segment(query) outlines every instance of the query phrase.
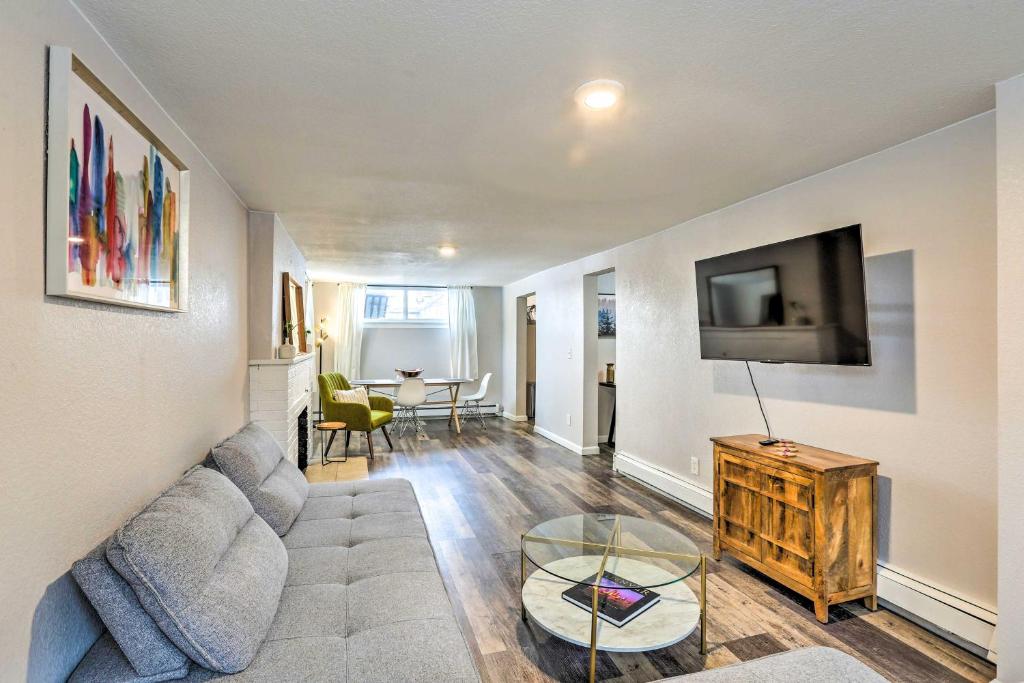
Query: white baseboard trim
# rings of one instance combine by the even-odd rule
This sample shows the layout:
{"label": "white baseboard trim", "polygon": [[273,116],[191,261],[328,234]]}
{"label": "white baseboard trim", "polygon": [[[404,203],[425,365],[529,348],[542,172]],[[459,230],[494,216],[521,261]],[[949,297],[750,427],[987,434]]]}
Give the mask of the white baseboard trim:
{"label": "white baseboard trim", "polygon": [[600,447],[595,445],[596,446],[589,446],[581,448],[581,455],[596,455],[600,453]]}
{"label": "white baseboard trim", "polygon": [[996,660],[994,637],[997,614],[993,608],[974,603],[951,591],[928,583],[898,568],[879,562],[877,567],[878,595],[880,601],[929,630],[948,638],[950,634],[975,647],[969,648],[992,661]]}
{"label": "white baseboard trim", "polygon": [[[972,602],[950,590],[926,582],[900,569],[878,562],[878,596],[880,600],[919,624],[943,637],[953,636],[972,645],[983,656],[995,661],[996,651],[993,639],[997,615],[994,608]],[[620,451],[615,453],[613,464],[615,470],[652,488],[710,518],[713,514],[713,499],[712,492],[632,455]]]}
{"label": "white baseboard trim", "polygon": [[550,431],[535,425],[533,429],[534,433],[547,439],[579,455],[591,454],[593,453],[584,453],[585,449],[581,446]]}
{"label": "white baseboard trim", "polygon": [[501,413],[503,418],[516,422],[524,422],[528,421],[528,415],[517,415],[505,411]]}
{"label": "white baseboard trim", "polygon": [[616,451],[613,461],[613,469],[660,491],[672,498],[711,518],[713,511],[713,499],[711,491],[685,480],[674,474],[621,451]]}

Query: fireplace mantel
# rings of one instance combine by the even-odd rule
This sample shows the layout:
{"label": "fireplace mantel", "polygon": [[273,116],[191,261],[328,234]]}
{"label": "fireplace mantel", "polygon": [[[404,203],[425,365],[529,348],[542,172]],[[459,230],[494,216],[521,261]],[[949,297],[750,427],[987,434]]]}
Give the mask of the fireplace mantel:
{"label": "fireplace mantel", "polygon": [[249,366],[270,366],[293,365],[305,362],[313,359],[314,355],[311,351],[310,353],[300,354],[290,359],[261,359],[249,361]]}

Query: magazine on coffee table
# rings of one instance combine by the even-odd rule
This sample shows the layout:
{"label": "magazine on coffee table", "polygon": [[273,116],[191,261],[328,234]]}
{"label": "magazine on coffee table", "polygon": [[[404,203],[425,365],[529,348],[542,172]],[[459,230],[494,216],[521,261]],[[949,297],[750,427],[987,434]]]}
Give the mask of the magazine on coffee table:
{"label": "magazine on coffee table", "polygon": [[[660,600],[660,594],[622,578],[613,573],[606,572],[602,575],[598,595],[598,617],[617,627],[623,626],[654,605]],[[562,598],[590,612],[592,607],[594,585],[590,585],[596,580],[596,573],[584,582],[575,585],[562,593]]]}

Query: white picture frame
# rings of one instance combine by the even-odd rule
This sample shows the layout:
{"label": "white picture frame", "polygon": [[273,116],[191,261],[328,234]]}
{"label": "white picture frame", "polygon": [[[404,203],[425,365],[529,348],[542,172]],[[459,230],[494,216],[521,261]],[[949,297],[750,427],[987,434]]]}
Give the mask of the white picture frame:
{"label": "white picture frame", "polygon": [[[46,209],[46,294],[159,311],[182,312],[188,311],[189,168],[67,47],[49,46]],[[102,175],[102,188],[93,182],[97,174]]]}

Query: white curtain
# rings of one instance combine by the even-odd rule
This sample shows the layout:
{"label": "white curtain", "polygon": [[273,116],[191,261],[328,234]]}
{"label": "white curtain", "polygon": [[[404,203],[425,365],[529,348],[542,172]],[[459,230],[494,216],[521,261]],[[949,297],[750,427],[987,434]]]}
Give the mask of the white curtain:
{"label": "white curtain", "polygon": [[448,288],[450,355],[452,377],[475,380],[478,376],[477,329],[474,298],[472,288],[467,286],[453,286]]}
{"label": "white curtain", "polygon": [[363,316],[365,304],[366,286],[362,284],[350,283],[339,283],[337,297],[336,317],[338,334],[334,341],[334,371],[342,374],[348,379],[359,379],[362,337],[363,333]]}

